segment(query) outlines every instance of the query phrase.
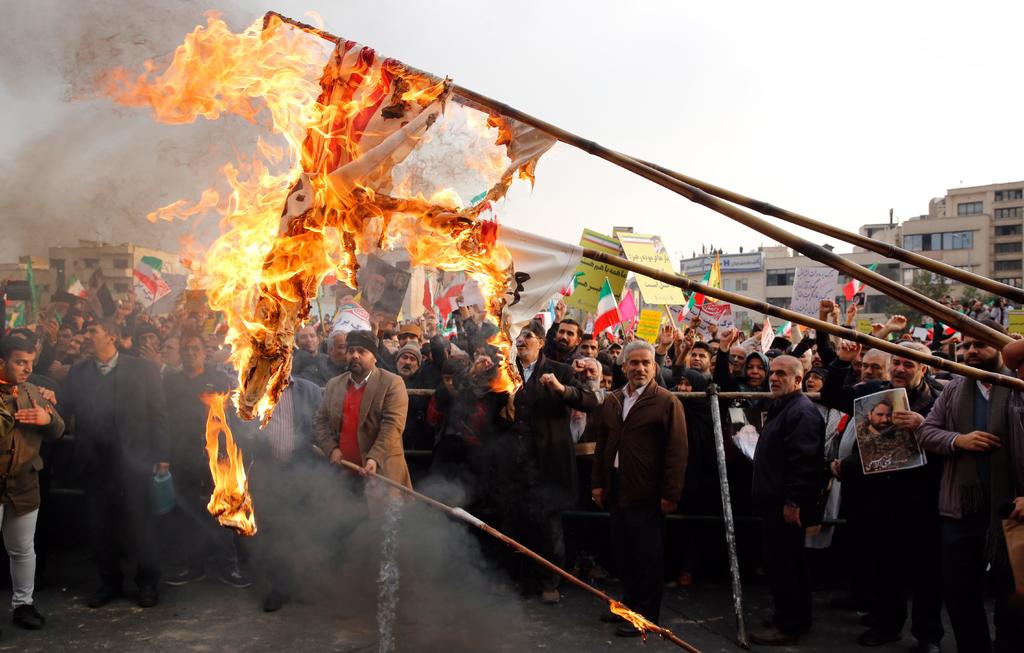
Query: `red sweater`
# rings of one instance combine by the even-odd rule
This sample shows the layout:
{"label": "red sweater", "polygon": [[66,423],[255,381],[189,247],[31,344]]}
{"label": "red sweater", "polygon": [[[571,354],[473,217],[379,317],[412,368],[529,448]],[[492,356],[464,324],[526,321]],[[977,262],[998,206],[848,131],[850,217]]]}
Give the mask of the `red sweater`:
{"label": "red sweater", "polygon": [[359,465],[364,465],[359,447],[357,433],[358,435],[359,415],[361,402],[365,389],[365,384],[361,387],[357,388],[349,382],[343,405],[341,424],[339,438],[339,446],[343,459]]}

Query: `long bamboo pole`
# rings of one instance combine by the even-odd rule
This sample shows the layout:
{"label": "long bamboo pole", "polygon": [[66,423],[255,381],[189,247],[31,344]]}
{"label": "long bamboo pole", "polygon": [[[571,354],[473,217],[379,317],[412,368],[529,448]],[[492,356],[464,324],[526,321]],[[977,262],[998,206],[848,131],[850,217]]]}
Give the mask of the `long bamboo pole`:
{"label": "long bamboo pole", "polygon": [[[821,246],[801,238],[696,187],[603,146],[493,99],[466,88],[453,85],[452,92],[468,104],[507,116],[540,130],[552,137],[619,166],[747,226],[791,248],[812,259],[841,271],[925,314],[935,317],[957,329],[1001,348],[1011,341],[1009,337],[879,274],[852,262]],[[269,25],[271,18],[276,17],[284,22],[335,43],[342,39],[325,31],[283,16],[275,12],[266,12],[263,26]]]}
{"label": "long bamboo pole", "polygon": [[[650,622],[641,615],[630,610],[625,606],[589,584],[582,581],[515,540],[494,528],[461,508],[455,508],[420,493],[377,473],[368,473],[369,478],[383,483],[389,487],[462,521],[476,527],[530,558],[535,562],[587,592],[607,602],[611,610],[634,624],[642,633],[645,639],[648,632],[658,635],[690,653],[701,653],[698,649],[681,639],[669,629]],[[351,471],[364,474],[363,468],[347,460],[342,460],[341,464]]]}
{"label": "long bamboo pole", "polygon": [[763,214],[830,236],[881,255],[937,274],[1024,304],[1024,290],[947,264],[892,244],[882,242],[835,226],[739,193],[680,173],[657,164],[637,159],[641,163],[717,197],[751,209]]}
{"label": "long bamboo pole", "polygon": [[586,139],[506,105],[461,87],[455,87],[453,92],[476,104],[542,130],[558,140],[606,160],[751,228],[818,262],[841,271],[927,315],[933,316],[965,333],[1001,347],[1012,341],[1009,337],[907,287],[851,261],[823,247],[796,235],[700,189]]}
{"label": "long bamboo pole", "polygon": [[693,291],[762,313],[828,333],[835,336],[881,350],[959,375],[989,383],[994,383],[1018,390],[1024,390],[1024,380],[971,367],[951,361],[921,353],[912,349],[850,329],[842,327],[787,309],[780,308],[736,293],[698,283],[674,274],[633,262],[623,258],[587,248],[583,248],[583,257],[625,269],[636,273],[689,291]]}

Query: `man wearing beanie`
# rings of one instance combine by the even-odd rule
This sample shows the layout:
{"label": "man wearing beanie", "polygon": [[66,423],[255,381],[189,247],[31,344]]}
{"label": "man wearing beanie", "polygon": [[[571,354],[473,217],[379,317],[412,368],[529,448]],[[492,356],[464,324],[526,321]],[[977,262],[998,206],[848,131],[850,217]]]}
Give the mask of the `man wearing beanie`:
{"label": "man wearing beanie", "polygon": [[[435,429],[427,419],[427,412],[430,402],[430,396],[417,395],[409,397],[408,417],[403,434],[404,449],[421,451],[434,449]],[[420,373],[422,368],[422,353],[419,343],[409,342],[400,348],[395,355],[395,367],[407,390],[422,389],[434,389],[435,385],[425,375]]]}
{"label": "man wearing beanie", "polygon": [[411,488],[411,481],[403,450],[402,436],[408,412],[408,396],[401,377],[377,367],[377,338],[369,331],[351,331],[347,339],[348,371],[331,379],[326,386],[323,400],[314,418],[314,442],[329,458],[331,464],[340,466],[343,460],[360,465],[366,473],[376,473]]}

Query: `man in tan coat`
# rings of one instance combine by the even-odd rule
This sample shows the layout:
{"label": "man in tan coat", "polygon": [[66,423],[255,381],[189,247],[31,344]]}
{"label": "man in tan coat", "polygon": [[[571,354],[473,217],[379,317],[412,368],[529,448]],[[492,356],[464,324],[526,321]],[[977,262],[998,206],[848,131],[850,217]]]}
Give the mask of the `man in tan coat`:
{"label": "man in tan coat", "polygon": [[314,444],[326,454],[332,464],[339,465],[344,460],[360,465],[366,474],[376,473],[411,488],[411,479],[404,455],[402,436],[408,411],[408,395],[401,377],[377,367],[377,340],[370,331],[353,331],[348,334],[348,371],[330,380],[325,389],[323,400],[314,418],[313,433]]}

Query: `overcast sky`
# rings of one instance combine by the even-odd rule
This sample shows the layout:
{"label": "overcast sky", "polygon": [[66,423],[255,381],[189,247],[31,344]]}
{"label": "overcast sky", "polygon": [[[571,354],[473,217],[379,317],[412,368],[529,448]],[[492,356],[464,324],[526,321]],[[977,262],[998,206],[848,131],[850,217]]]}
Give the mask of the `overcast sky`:
{"label": "overcast sky", "polygon": [[[886,221],[891,207],[899,220],[925,213],[929,199],[953,187],[1024,179],[1020,161],[1024,135],[1019,127],[1022,106],[1020,28],[1024,21],[1024,3],[1002,2],[686,2],[510,1],[234,1],[250,19],[271,8],[299,18],[308,10],[320,13],[327,29],[490,96],[612,148],[655,161],[685,173],[853,230],[863,223]],[[612,225],[633,225],[638,232],[659,233],[676,257],[711,243],[728,251],[765,243],[762,236],[601,160],[561,144],[541,159],[534,191],[521,185],[511,194],[504,218],[511,224],[575,242],[584,226],[608,232]],[[0,140],[3,155],[11,159],[28,132],[46,128],[46,116],[62,98],[22,87]],[[206,184],[196,178],[195,195]]]}

